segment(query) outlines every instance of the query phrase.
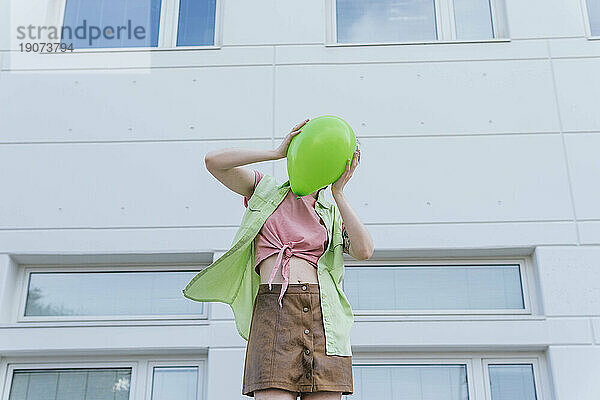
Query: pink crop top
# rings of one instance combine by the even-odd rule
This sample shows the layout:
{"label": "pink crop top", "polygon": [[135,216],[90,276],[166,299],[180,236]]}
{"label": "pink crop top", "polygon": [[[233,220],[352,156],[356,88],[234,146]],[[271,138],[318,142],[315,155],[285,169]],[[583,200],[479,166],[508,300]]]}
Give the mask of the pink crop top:
{"label": "pink crop top", "polygon": [[[270,289],[274,277],[280,266],[284,280],[279,297],[279,304],[282,308],[281,300],[289,283],[289,260],[292,255],[306,260],[318,269],[317,261],[324,252],[328,243],[328,234],[325,226],[315,210],[316,199],[311,194],[299,198],[290,190],[274,212],[268,217],[255,239],[255,271],[260,275],[256,268],[262,260],[278,252],[275,264],[268,281]],[[254,189],[263,176],[260,171],[254,170],[255,176]],[[244,206],[248,207],[248,198],[244,196]]]}

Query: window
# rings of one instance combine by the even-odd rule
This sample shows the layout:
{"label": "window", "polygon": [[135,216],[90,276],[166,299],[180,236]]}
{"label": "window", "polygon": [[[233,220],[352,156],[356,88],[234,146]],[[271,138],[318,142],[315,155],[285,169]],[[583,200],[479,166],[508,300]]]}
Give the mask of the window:
{"label": "window", "polygon": [[[197,361],[152,361],[148,363],[147,369],[140,368],[141,373],[147,372],[148,378],[148,384],[144,391],[144,395],[139,398],[153,400],[169,400],[173,399],[184,400],[196,400],[203,399],[206,391],[205,386],[207,369],[205,355],[202,355],[203,360]],[[191,355],[190,358],[198,359],[198,356]]]}
{"label": "window", "polygon": [[72,44],[74,49],[99,48],[168,48],[183,46],[214,46],[216,42],[215,38],[216,26],[217,0],[100,0],[96,1],[78,0],[65,0],[64,15],[62,23],[61,42],[67,45]]}
{"label": "window", "polygon": [[488,364],[491,400],[511,400],[515,399],[526,400],[537,400],[533,368],[533,364]]}
{"label": "window", "polygon": [[353,380],[355,387],[353,395],[345,397],[349,399],[386,399],[393,400],[412,399],[435,400],[439,399],[450,400],[469,400],[466,365],[359,365],[353,367]]}
{"label": "window", "polygon": [[120,400],[137,399],[160,400],[202,400],[206,397],[207,365],[207,354],[205,350],[195,354],[191,353],[185,357],[162,355],[158,361],[155,357],[141,356],[113,355],[113,361],[100,361],[104,356],[94,360],[97,356],[75,356],[66,362],[62,356],[59,361],[48,361],[36,363],[23,362],[7,358],[6,378],[8,395],[7,400],[54,400],[101,399]]}
{"label": "window", "polygon": [[83,0],[66,0],[62,39],[64,43],[72,43],[75,49],[93,47],[154,47],[158,46],[159,23],[161,0],[151,0],[147,1],[139,0],[130,1],[110,0],[87,1]]}
{"label": "window", "polygon": [[401,1],[379,0],[336,0],[337,40],[342,43],[361,42],[393,42],[425,40],[437,40],[435,10],[434,0]]}
{"label": "window", "polygon": [[184,367],[175,366],[173,367],[154,367],[152,381],[152,400],[169,400],[173,399],[184,400],[194,400],[198,399],[199,385],[199,366]]}
{"label": "window", "polygon": [[169,271],[161,270],[139,271],[114,271],[114,266],[112,271],[62,271],[31,269],[25,271],[26,282],[24,307],[20,314],[25,320],[56,319],[96,319],[102,317],[111,319],[165,317],[193,318],[206,317],[204,303],[192,301],[182,296],[181,291],[192,278],[198,273],[198,269],[187,271]]}
{"label": "window", "polygon": [[492,19],[492,12],[490,0],[453,0],[454,10],[454,21],[456,33],[456,39],[461,40],[484,39],[490,39],[494,37],[494,33]]}
{"label": "window", "polygon": [[210,1],[186,0],[180,0],[177,36],[177,46],[192,46],[205,45],[203,46],[213,45],[214,41],[215,13],[215,0]]}
{"label": "window", "polygon": [[31,370],[25,369],[13,371],[9,397],[9,400],[43,400],[78,399],[107,399],[124,400],[129,399],[129,392],[131,377],[131,368],[112,368],[104,369],[45,369]]}
{"label": "window", "polygon": [[399,353],[387,352],[356,352],[353,358],[353,372],[354,394],[342,397],[347,400],[363,400],[378,399],[401,400],[409,399],[430,400],[535,400],[549,398],[549,388],[546,365],[543,354],[532,352],[481,352]]}
{"label": "window", "polygon": [[592,36],[600,36],[600,0],[587,0],[587,8],[589,20],[590,28],[590,32]]}
{"label": "window", "polygon": [[330,29],[329,42],[341,44],[372,44],[383,43],[443,41],[458,40],[486,40],[506,37],[503,6],[502,0],[331,0],[335,29]]}
{"label": "window", "polygon": [[429,313],[488,313],[492,314],[505,313],[528,313],[523,281],[524,273],[521,263],[477,264],[417,264],[395,265],[374,263],[368,266],[359,264],[353,265],[349,263],[346,269],[343,286],[344,291],[355,313],[380,313],[387,314],[395,312],[428,314]]}

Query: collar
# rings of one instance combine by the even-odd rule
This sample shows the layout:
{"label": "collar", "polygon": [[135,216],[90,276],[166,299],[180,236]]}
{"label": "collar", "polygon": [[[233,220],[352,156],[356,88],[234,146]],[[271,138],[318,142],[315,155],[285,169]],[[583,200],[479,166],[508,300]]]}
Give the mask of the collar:
{"label": "collar", "polygon": [[[325,195],[325,190],[320,190],[318,194],[317,200],[316,202],[325,208],[330,208],[333,206],[326,200]],[[292,190],[291,189],[289,178],[287,181],[283,183],[278,187],[279,189],[284,188]]]}

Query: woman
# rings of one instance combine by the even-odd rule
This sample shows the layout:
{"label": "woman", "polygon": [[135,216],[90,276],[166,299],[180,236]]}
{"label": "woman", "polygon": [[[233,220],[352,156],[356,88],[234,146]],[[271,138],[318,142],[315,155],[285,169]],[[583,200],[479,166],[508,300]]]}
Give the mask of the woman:
{"label": "woman", "polygon": [[[335,333],[335,328],[322,323],[336,300],[322,299],[333,303],[322,310],[319,269],[326,269],[324,255],[330,242],[326,225],[320,216],[328,209],[321,192],[325,187],[306,196],[297,197],[290,190],[266,220],[254,240],[255,270],[260,277],[260,283],[253,310],[247,346],[242,393],[257,399],[281,400],[296,399],[299,393],[304,400],[340,399],[342,394],[352,394],[352,356],[342,356],[326,350],[325,335]],[[208,153],[205,158],[206,167],[211,174],[231,190],[244,196],[246,208],[264,175],[258,171],[240,167],[251,163],[285,158],[291,140],[309,120],[307,119],[294,127],[276,150],[224,149]],[[369,259],[374,251],[371,236],[345,198],[343,190],[358,164],[361,151],[357,149],[351,161],[347,160],[346,169],[339,179],[331,185],[331,192],[341,215],[341,228],[344,252],[359,260]],[[334,288],[328,279],[328,286],[321,281],[321,287]],[[314,209],[318,201],[321,214]],[[333,338],[326,345],[334,347]]]}

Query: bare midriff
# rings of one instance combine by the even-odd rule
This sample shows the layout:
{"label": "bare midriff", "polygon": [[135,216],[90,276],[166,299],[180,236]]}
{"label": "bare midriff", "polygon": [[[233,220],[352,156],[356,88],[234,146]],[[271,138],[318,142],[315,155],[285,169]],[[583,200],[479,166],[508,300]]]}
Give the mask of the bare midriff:
{"label": "bare midriff", "polygon": [[[290,273],[289,284],[306,283],[318,283],[317,270],[314,266],[304,259],[292,255],[289,260],[290,264],[289,275]],[[262,260],[257,267],[260,272],[261,283],[268,283],[270,275],[273,270],[277,258],[277,254],[274,254]],[[274,276],[272,283],[283,283],[284,279],[280,268]]]}

